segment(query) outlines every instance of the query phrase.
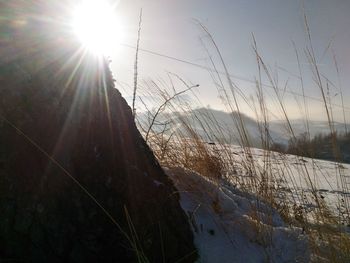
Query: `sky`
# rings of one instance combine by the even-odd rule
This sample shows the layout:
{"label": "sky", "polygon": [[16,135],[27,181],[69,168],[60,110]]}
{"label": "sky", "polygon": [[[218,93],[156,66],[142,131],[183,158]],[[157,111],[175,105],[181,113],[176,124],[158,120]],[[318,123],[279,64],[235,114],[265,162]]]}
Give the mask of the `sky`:
{"label": "sky", "polygon": [[[299,53],[306,95],[312,97],[307,99],[311,119],[324,120],[326,115],[321,102],[314,99],[321,99],[322,94],[312,78],[311,68],[304,51],[308,44],[303,15],[302,1],[298,0],[187,0],[120,0],[117,8],[124,34],[122,42],[127,45],[136,46],[140,9],[143,9],[140,48],[196,64],[211,67],[206,47],[220,71],[224,70],[208,37],[198,24],[198,20],[205,26],[213,37],[221,53],[230,74],[240,78],[231,78],[234,82],[247,97],[255,96],[254,80],[258,75],[256,58],[252,47],[254,34],[260,54],[273,74],[278,77],[280,88],[284,89],[287,82],[286,90],[296,93],[302,93],[296,56],[292,42],[294,42]],[[340,86],[343,93],[346,120],[350,120],[350,90],[347,85],[350,80],[350,49],[348,45],[350,41],[350,0],[304,0],[304,7],[312,38],[312,43],[325,87],[328,81],[329,92],[325,91],[334,104],[341,105]],[[169,72],[176,74],[186,81],[189,85],[200,84],[194,91],[203,105],[225,111],[225,107],[220,99],[216,86],[208,70],[164,57],[140,51],[138,61],[138,79],[141,86],[151,80],[169,84]],[[117,87],[128,100],[132,94],[134,71],[135,49],[120,45],[111,56],[113,73],[117,82]],[[304,113],[301,109],[302,98],[287,92],[283,98],[291,118],[301,118]],[[272,114],[270,118],[279,118],[281,111],[274,97],[274,90],[265,86],[266,102]],[[336,121],[343,121],[344,117],[341,107],[334,105],[330,108]],[[242,104],[242,109],[247,115],[253,116],[251,108]],[[333,57],[335,53],[340,74],[338,79]],[[176,87],[177,91],[185,88],[180,83]],[[269,84],[267,78],[263,76],[263,82]]]}

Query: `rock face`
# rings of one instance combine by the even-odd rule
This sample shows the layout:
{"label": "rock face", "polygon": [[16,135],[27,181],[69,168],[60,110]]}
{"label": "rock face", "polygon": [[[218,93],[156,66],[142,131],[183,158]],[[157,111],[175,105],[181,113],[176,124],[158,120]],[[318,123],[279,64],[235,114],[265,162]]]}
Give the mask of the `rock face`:
{"label": "rock face", "polygon": [[[131,110],[114,86],[107,62],[84,53],[68,34],[61,34],[59,26],[50,24],[55,16],[42,20],[43,8],[47,11],[47,6],[58,1],[44,1],[31,5],[31,1],[4,1],[12,3],[0,3],[0,17],[8,16],[0,29],[0,33],[6,32],[6,38],[1,34],[0,48],[0,240],[0,260],[44,262],[148,262],[192,262],[198,257],[193,242],[193,236],[186,217],[180,206],[176,190],[157,162],[135,126]],[[16,9],[19,5],[31,6],[30,14],[22,12],[27,8]],[[55,14],[62,14],[62,10],[55,8]],[[36,20],[34,15],[40,14],[40,19]]]}

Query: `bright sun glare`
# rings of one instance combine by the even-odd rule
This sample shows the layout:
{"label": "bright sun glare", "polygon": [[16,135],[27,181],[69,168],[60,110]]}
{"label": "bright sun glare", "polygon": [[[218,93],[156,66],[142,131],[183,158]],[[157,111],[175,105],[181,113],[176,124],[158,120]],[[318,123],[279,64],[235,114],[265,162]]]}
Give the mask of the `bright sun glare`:
{"label": "bright sun glare", "polygon": [[114,7],[105,0],[81,0],[74,10],[72,27],[75,33],[85,47],[91,52],[97,55],[109,55],[118,48],[122,35],[121,25],[115,13]]}

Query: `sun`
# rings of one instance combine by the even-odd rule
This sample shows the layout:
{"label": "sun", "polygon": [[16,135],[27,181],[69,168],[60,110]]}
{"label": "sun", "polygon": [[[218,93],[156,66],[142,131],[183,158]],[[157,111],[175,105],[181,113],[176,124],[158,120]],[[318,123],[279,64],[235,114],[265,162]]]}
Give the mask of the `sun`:
{"label": "sun", "polygon": [[74,32],[81,42],[83,46],[91,52],[97,55],[109,55],[118,49],[122,36],[121,24],[115,12],[115,6],[111,5],[107,0],[81,0],[74,8],[73,12],[72,27]]}

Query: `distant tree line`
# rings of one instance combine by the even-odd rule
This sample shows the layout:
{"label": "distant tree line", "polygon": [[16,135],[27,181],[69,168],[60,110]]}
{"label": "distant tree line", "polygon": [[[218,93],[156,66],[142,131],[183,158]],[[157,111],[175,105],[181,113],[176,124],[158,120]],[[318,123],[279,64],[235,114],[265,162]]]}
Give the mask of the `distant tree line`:
{"label": "distant tree line", "polygon": [[303,133],[296,137],[289,140],[288,145],[278,144],[280,143],[275,143],[271,146],[271,150],[301,156],[313,158],[320,159],[350,163],[350,132],[346,133],[336,133],[330,134],[319,134],[312,138],[309,137],[307,133]]}

